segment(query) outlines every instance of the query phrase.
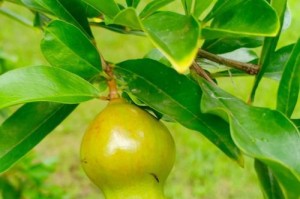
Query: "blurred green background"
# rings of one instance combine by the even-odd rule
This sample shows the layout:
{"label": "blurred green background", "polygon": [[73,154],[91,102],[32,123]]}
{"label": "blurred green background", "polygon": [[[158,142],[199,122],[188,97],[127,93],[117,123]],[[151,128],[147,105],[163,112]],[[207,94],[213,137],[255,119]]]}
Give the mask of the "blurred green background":
{"label": "blurred green background", "polygon": [[[20,198],[31,199],[57,198],[72,199],[101,199],[101,192],[88,180],[80,166],[79,153],[79,148],[82,136],[88,124],[105,105],[105,102],[94,100],[82,104],[60,125],[33,150],[10,170],[0,176],[0,188],[12,191],[17,188],[22,191]],[[220,151],[200,134],[189,130],[176,124],[167,123],[175,139],[177,150],[177,157],[175,165],[167,181],[165,191],[168,198],[179,199],[261,199],[262,197],[253,168],[253,159],[246,158],[245,168],[241,168],[234,162],[229,159]],[[43,58],[39,46],[43,33],[39,30],[27,27],[4,16],[0,15],[0,65],[0,74],[3,67],[14,68],[35,65],[47,65],[47,61]],[[117,62],[131,58],[142,58],[153,46],[149,41],[142,37],[118,34],[99,28],[92,28],[99,48],[106,59],[113,62]],[[218,80],[220,86],[244,100],[248,98],[253,78],[222,78]],[[283,46],[293,42],[299,37],[300,23],[299,13],[300,5],[296,0],[290,0],[289,5],[293,19],[289,29],[284,32],[279,45]],[[255,105],[262,106],[274,107],[277,85],[275,81],[264,79],[259,89]],[[7,7],[29,16],[30,13],[8,3],[4,3]],[[10,111],[6,109],[6,113],[1,111],[0,124]],[[168,8],[176,8],[181,1],[178,0]],[[12,184],[8,185],[3,182],[4,177]],[[16,194],[3,199],[18,198]],[[5,58],[5,64],[1,58]],[[268,95],[262,95],[267,91]]]}

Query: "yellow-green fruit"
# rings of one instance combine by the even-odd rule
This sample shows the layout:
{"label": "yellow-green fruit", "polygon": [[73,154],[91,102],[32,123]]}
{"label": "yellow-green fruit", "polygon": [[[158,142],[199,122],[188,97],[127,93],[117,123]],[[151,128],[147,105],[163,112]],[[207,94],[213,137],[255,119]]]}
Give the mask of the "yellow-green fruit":
{"label": "yellow-green fruit", "polygon": [[90,126],[84,136],[81,147],[81,160],[83,168],[88,176],[103,192],[107,199],[165,199],[163,192],[163,185],[174,163],[175,155],[175,148],[173,139],[167,128],[160,122],[150,114],[135,106],[128,103],[121,99],[113,99],[108,105],[95,119]]}

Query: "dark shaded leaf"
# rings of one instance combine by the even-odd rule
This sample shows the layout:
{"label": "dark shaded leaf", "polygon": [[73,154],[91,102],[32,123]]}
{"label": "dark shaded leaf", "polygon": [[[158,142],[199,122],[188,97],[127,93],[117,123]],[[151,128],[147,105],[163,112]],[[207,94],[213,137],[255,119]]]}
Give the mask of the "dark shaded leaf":
{"label": "dark shaded leaf", "polygon": [[60,19],[68,22],[71,23],[79,28],[84,32],[91,38],[93,37],[90,28],[87,18],[85,10],[85,6],[86,5],[82,4],[81,0],[71,0],[73,1],[65,0],[53,0],[49,1],[39,0],[22,0],[23,3],[30,8],[36,10],[46,12],[48,12],[54,15]]}
{"label": "dark shaded leaf", "polygon": [[236,38],[232,37],[223,37],[225,38],[221,38],[212,40],[205,40],[205,41],[201,48],[209,52],[216,54],[221,54],[233,51],[240,48],[253,48],[261,46],[263,42],[263,38],[259,37],[250,38],[248,37],[240,37]]}
{"label": "dark shaded leaf", "polygon": [[197,84],[192,80],[183,75],[178,74],[173,70],[156,61],[148,59],[141,59],[139,60],[130,60],[117,64],[114,70],[119,79],[125,79],[126,81],[122,87],[126,89],[126,91],[135,96],[147,105],[166,116],[178,122],[186,127],[200,132],[219,148],[228,156],[236,161],[240,164],[243,164],[243,158],[240,152],[233,143],[229,134],[228,124],[220,118],[214,116],[201,113],[199,105],[201,97],[201,91]]}
{"label": "dark shaded leaf", "polygon": [[289,117],[291,117],[292,114],[295,108],[298,98],[299,91],[300,85],[300,38],[297,43],[296,43],[290,56],[285,66],[279,85],[277,97],[277,109]]}
{"label": "dark shaded leaf", "polygon": [[270,169],[262,162],[258,160],[255,160],[255,170],[258,176],[263,193],[265,199],[285,199],[280,186],[276,178]]}
{"label": "dark shaded leaf", "polygon": [[64,105],[60,104],[43,102],[37,103],[30,103],[25,105],[19,109],[4,122],[0,127],[0,173],[6,170],[22,157],[36,145],[49,133],[71,113],[77,105]]}

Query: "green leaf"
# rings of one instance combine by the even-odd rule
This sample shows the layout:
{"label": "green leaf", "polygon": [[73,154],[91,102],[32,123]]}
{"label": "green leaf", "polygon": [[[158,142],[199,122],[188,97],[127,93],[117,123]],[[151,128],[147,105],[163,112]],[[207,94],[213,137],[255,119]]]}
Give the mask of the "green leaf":
{"label": "green leaf", "polygon": [[140,2],[140,0],[126,0],[126,3],[128,7],[132,7],[136,8],[139,4]]}
{"label": "green leaf", "polygon": [[51,13],[51,11],[39,4],[39,2],[35,0],[20,0],[21,2],[22,3],[27,7],[33,10],[34,10],[47,13]]}
{"label": "green leaf", "polygon": [[253,107],[245,104],[245,103],[215,86],[203,80],[199,82],[203,92],[203,97],[201,103],[202,112],[211,113],[219,116],[230,122],[230,129],[232,137],[236,145],[245,153],[259,160],[268,166],[272,171],[278,180],[280,184],[285,190],[284,194],[290,199],[297,199],[300,194],[300,135],[298,130],[293,123],[280,112],[264,108]]}
{"label": "green leaf", "polygon": [[172,69],[156,61],[148,59],[141,59],[139,60],[130,60],[117,64],[114,70],[118,80],[126,80],[122,87],[129,93],[135,96],[140,100],[155,110],[178,122],[186,127],[200,132],[205,136],[228,156],[242,165],[243,163],[243,158],[240,152],[233,143],[229,134],[228,124],[219,118],[214,116],[201,113],[199,104],[201,97],[201,91],[198,85],[192,80],[183,75],[181,75]]}
{"label": "green leaf", "polygon": [[208,8],[213,1],[214,0],[195,0],[194,9],[193,16],[194,14],[195,18],[199,18],[202,13]]}
{"label": "green leaf", "polygon": [[276,36],[279,30],[280,26],[278,18],[275,10],[264,0],[253,0],[249,1],[235,0],[228,4],[234,4],[229,7],[226,0],[219,9],[223,8],[214,14],[214,18],[210,26],[203,29],[202,33],[202,37],[206,39],[213,39],[226,36],[231,36],[235,35],[240,36]]}
{"label": "green leaf", "polygon": [[284,194],[283,194],[280,186],[277,180],[272,172],[265,164],[258,160],[255,160],[255,169],[258,176],[263,193],[265,199],[285,199]]}
{"label": "green leaf", "polygon": [[144,20],[143,23],[145,31],[150,39],[159,50],[169,59],[173,66],[178,72],[182,73],[186,71],[192,63],[195,57],[199,47],[200,43],[198,39],[200,30],[198,22],[191,16],[186,16],[171,12],[157,12]]}
{"label": "green leaf", "polygon": [[40,10],[41,8],[48,11],[49,12],[61,19],[70,23],[71,23],[79,28],[86,33],[89,37],[93,38],[87,18],[85,10],[85,6],[82,4],[81,0],[71,0],[73,1],[65,0],[53,0],[49,1],[39,0],[21,0],[23,1],[25,5],[34,9]]}
{"label": "green leaf", "polygon": [[283,70],[284,70],[284,66],[285,66],[291,54],[295,44],[290,44],[292,45],[285,46],[279,49],[274,53],[273,52],[270,56],[270,59],[265,69],[264,76],[265,77],[271,78],[278,81],[281,79]]}
{"label": "green leaf", "polygon": [[52,22],[47,26],[45,31],[45,35],[41,43],[41,48],[43,53],[45,57],[51,65],[62,68],[78,75],[86,79],[89,79],[94,76],[98,75],[101,69],[101,62],[99,54],[96,48],[92,42],[82,31],[73,25],[63,21],[56,20]]}
{"label": "green leaf", "polygon": [[231,37],[225,37],[223,38],[216,39],[210,40],[205,40],[205,41],[201,48],[209,52],[216,54],[221,54],[233,51],[240,48],[253,48],[261,46],[263,42],[263,38],[259,37],[249,38],[251,37],[241,37],[237,38]]}
{"label": "green leaf", "polygon": [[114,0],[84,0],[82,1],[88,4],[95,9],[112,19],[117,15],[120,10],[118,6]]}
{"label": "green leaf", "polygon": [[250,94],[250,98],[249,102],[254,101],[255,94],[259,84],[269,66],[270,66],[269,63],[272,59],[271,58],[274,53],[276,49],[279,38],[280,37],[284,19],[284,15],[287,5],[287,0],[272,0],[271,3],[273,7],[274,7],[276,11],[280,21],[280,25],[278,33],[273,37],[267,37],[265,38],[259,62],[260,68],[259,72],[256,77]]}
{"label": "green leaf", "polygon": [[145,6],[145,7],[141,12],[139,16],[141,18],[145,18],[149,16],[159,9],[160,8],[174,1],[175,0],[154,0],[156,1],[152,1]]}
{"label": "green leaf", "polygon": [[194,0],[181,0],[184,10],[186,15],[190,15],[191,13],[192,7],[194,2],[192,1]]}
{"label": "green leaf", "polygon": [[13,165],[14,163],[22,157],[36,145],[70,114],[74,109],[78,105],[64,105],[55,103],[41,102],[36,103],[30,103],[25,105],[20,108],[3,123],[0,127],[0,173],[3,172]]}
{"label": "green leaf", "polygon": [[90,83],[79,77],[69,72],[62,69],[53,67],[36,66],[34,67],[28,67],[17,69],[7,72],[0,76],[0,109],[6,107],[13,105],[30,102],[37,101],[48,101],[65,103],[70,104],[82,102],[93,98],[98,96],[98,92]]}
{"label": "green leaf", "polygon": [[10,179],[4,176],[0,176],[0,190],[1,190],[0,194],[1,198],[6,199],[22,198],[21,197],[21,190],[17,189],[20,187],[16,187],[8,180]]}
{"label": "green leaf", "polygon": [[140,30],[142,29],[140,20],[139,19],[136,13],[136,11],[135,9],[130,7],[130,8],[123,9],[123,10],[118,13],[115,17],[112,22],[114,24],[122,25],[123,26],[128,27],[135,30]]}
{"label": "green leaf", "polygon": [[[264,77],[274,79],[272,80],[280,81],[284,67],[286,63],[289,58],[294,46],[294,44],[290,44],[292,45],[285,46],[279,49],[274,53],[272,54],[269,63],[268,61],[268,65],[264,74]],[[230,71],[226,70],[226,71],[219,72],[212,74],[214,78],[215,77],[223,77],[242,76],[249,75],[242,71],[234,69],[230,69]]]}
{"label": "green leaf", "polygon": [[291,117],[292,114],[295,108],[298,98],[299,91],[300,85],[300,38],[295,45],[291,54],[285,66],[280,83],[279,84],[278,92],[277,97],[277,109],[289,117]]}

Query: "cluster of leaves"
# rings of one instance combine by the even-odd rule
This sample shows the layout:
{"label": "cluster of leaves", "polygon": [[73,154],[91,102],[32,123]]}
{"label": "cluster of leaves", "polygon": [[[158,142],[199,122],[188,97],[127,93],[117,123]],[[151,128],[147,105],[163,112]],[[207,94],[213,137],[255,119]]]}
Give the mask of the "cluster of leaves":
{"label": "cluster of leaves", "polygon": [[[298,98],[300,78],[300,40],[293,44],[279,49],[276,48],[288,12],[286,0],[275,0],[271,1],[259,0],[246,1],[242,0],[182,0],[184,14],[173,11],[163,11],[162,7],[172,2],[172,0],[161,0],[145,1],[147,5],[142,8],[139,0],[128,0],[117,3],[113,0],[9,0],[12,2],[31,10],[34,16],[33,22],[3,7],[0,12],[30,26],[40,28],[45,33],[41,43],[41,50],[51,66],[33,66],[10,71],[0,76],[0,109],[19,104],[25,104],[6,119],[0,127],[0,172],[4,171],[36,145],[74,110],[78,103],[100,97],[103,93],[93,85],[101,77],[106,77],[102,60],[91,30],[91,26],[101,27],[124,34],[135,34],[147,37],[157,48],[142,59],[130,60],[113,64],[114,72],[121,89],[135,102],[145,104],[164,118],[175,121],[204,135],[230,158],[243,166],[243,154],[255,158],[255,166],[265,198],[277,198],[298,199],[300,195],[300,135],[296,125],[299,121],[291,119]],[[189,70],[191,64],[195,62],[199,48],[217,54],[221,54],[247,48],[260,47],[260,55],[253,61],[260,66],[251,95],[251,101],[255,96],[256,90],[263,77],[272,78],[279,81],[278,93],[276,110],[251,106],[202,78],[193,70]],[[246,73],[224,67],[216,71],[211,71],[211,77],[248,75]],[[196,61],[201,64],[206,61],[201,58]],[[205,62],[208,67],[214,64]]]}

